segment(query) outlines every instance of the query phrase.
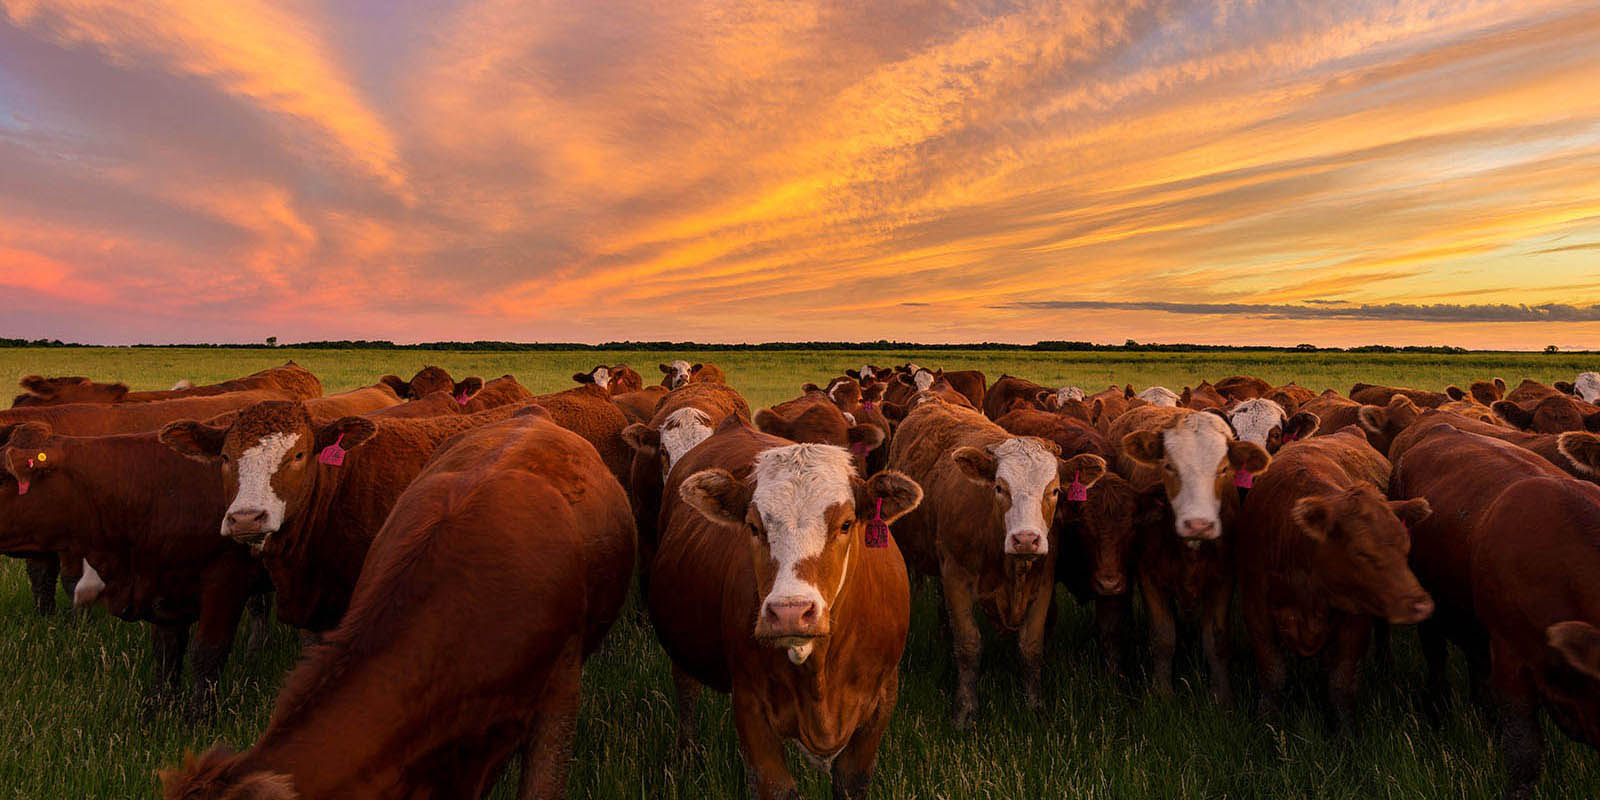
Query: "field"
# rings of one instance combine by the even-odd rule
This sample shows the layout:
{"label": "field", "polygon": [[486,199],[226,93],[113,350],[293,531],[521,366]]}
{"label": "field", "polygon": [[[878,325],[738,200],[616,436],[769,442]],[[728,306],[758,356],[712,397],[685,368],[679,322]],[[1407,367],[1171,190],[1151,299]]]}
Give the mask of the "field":
{"label": "field", "polygon": [[[1139,679],[1119,684],[1099,671],[1090,612],[1062,594],[1060,622],[1048,639],[1045,714],[1033,715],[1022,704],[1014,646],[986,637],[979,723],[972,733],[956,734],[947,723],[954,668],[937,626],[935,587],[924,581],[916,591],[899,708],[880,754],[874,798],[1491,798],[1504,781],[1491,721],[1462,702],[1438,729],[1416,714],[1423,669],[1411,631],[1398,632],[1393,673],[1368,672],[1360,734],[1334,738],[1317,707],[1318,683],[1306,669],[1284,718],[1263,720],[1250,713],[1254,680],[1236,621],[1233,664],[1243,708],[1230,713],[1213,707],[1198,680],[1203,670],[1195,655],[1179,659],[1180,693],[1171,701],[1148,698]],[[213,723],[194,730],[168,712],[146,720],[136,705],[150,667],[144,630],[103,614],[34,616],[21,563],[7,560],[0,572],[0,798],[155,797],[154,770],[217,741],[247,747],[267,721],[277,688],[297,657],[297,637],[282,625],[259,655],[236,652],[223,677],[222,711]],[[0,349],[0,376],[72,374],[127,381],[135,389],[166,388],[181,377],[207,383],[292,359],[318,373],[330,393],[369,383],[385,371],[407,375],[428,362],[461,376],[514,374],[536,392],[565,388],[572,373],[600,363],[629,362],[650,379],[656,363],[676,357],[716,361],[756,408],[794,396],[805,381],[821,381],[849,366],[907,361],[905,353],[494,353],[121,349]],[[614,629],[609,644],[585,669],[585,697],[568,795],[578,798],[678,798],[743,797],[743,779],[725,698],[706,693],[700,708],[702,747],[680,757],[671,746],[674,721],[668,665],[646,626],[630,610]],[[920,364],[980,368],[993,379],[1005,371],[1051,385],[1074,383],[1093,391],[1111,383],[1182,385],[1238,373],[1344,391],[1356,380],[1431,388],[1493,376],[1566,381],[1595,363],[1565,355],[1135,354],[1113,353],[919,352],[909,355]],[[1551,747],[1539,798],[1600,797],[1600,758],[1549,728]],[[827,797],[827,781],[796,756],[790,762],[808,797]],[[1465,680],[1456,657],[1455,691],[1465,694]],[[513,796],[504,784],[493,797]]]}

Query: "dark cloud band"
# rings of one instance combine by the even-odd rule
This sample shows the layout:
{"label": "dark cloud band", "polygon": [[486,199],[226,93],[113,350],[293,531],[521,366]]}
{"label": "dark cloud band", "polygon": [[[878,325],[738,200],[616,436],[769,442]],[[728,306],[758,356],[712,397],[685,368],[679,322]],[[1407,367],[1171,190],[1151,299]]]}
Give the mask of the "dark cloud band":
{"label": "dark cloud band", "polygon": [[1280,304],[1132,302],[1059,300],[1055,301],[1023,301],[998,306],[1003,308],[1033,310],[1116,310],[1151,311],[1191,315],[1236,315],[1280,319],[1327,319],[1394,320],[1428,322],[1600,322],[1600,305],[1576,306],[1561,304],[1520,305],[1502,304],[1421,304],[1331,305],[1334,301],[1306,301],[1308,305]]}

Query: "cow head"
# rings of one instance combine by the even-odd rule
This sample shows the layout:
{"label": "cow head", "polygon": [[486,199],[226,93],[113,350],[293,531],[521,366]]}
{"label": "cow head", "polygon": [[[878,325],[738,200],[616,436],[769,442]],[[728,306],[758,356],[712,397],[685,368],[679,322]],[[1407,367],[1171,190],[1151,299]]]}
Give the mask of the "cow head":
{"label": "cow head", "polygon": [[446,391],[463,403],[483,388],[484,381],[479,377],[469,377],[458,382],[443,368],[429,365],[423,368],[409,381],[405,381],[394,375],[383,375],[378,382],[391,387],[401,399],[413,400],[423,398],[437,391]]}
{"label": "cow head", "polygon": [[1592,372],[1586,372],[1579,374],[1572,383],[1558,382],[1554,385],[1565,393],[1575,395],[1586,402],[1593,404],[1600,404],[1600,373]]}
{"label": "cow head", "polygon": [[1032,558],[1048,555],[1050,522],[1054,520],[1062,488],[1076,479],[1086,487],[1092,486],[1105,474],[1105,461],[1097,455],[1083,454],[1064,460],[1059,458],[1060,448],[1054,442],[1034,437],[1006,438],[983,448],[963,446],[952,451],[950,457],[967,479],[993,489],[996,510],[1003,520],[1004,554]]}
{"label": "cow head", "polygon": [[849,452],[830,445],[798,444],[772,448],[757,454],[748,477],[742,480],[722,469],[703,470],[686,478],[679,489],[684,500],[713,522],[749,532],[759,606],[754,632],[757,641],[787,649],[790,660],[799,665],[809,656],[815,639],[832,633],[831,609],[845,586],[853,554],[865,546],[856,541],[876,514],[889,524],[917,506],[923,497],[919,485],[900,472],[883,471],[864,481],[856,476]]}
{"label": "cow head", "polygon": [[1600,412],[1586,413],[1573,398],[1566,395],[1550,395],[1539,400],[1530,411],[1513,402],[1502,400],[1493,404],[1492,409],[1496,415],[1515,427],[1528,432],[1552,434],[1578,430],[1600,431]]}
{"label": "cow head", "polygon": [[1056,404],[1059,406],[1065,405],[1068,401],[1086,402],[1087,395],[1082,388],[1075,386],[1064,386],[1055,391]]}
{"label": "cow head", "polygon": [[881,381],[892,371],[882,367],[867,364],[858,369],[846,369],[843,373],[864,386],[873,382]]}
{"label": "cow head", "polygon": [[1139,495],[1126,480],[1108,471],[1088,493],[1088,501],[1083,503],[1070,502],[1057,504],[1057,519],[1076,528],[1083,556],[1089,565],[1093,592],[1101,596],[1117,596],[1129,592],[1129,560],[1135,538],[1143,523],[1145,514],[1139,500]]}
{"label": "cow head", "polygon": [[1332,605],[1344,612],[1382,617],[1395,624],[1416,624],[1431,615],[1434,605],[1431,597],[1422,588],[1406,562],[1410,547],[1409,528],[1426,519],[1432,513],[1427,500],[1387,501],[1376,488],[1364,484],[1337,494],[1306,496],[1297,501],[1292,510],[1293,519],[1304,535],[1318,544],[1314,569]]}
{"label": "cow head", "polygon": [[1420,416],[1421,410],[1406,396],[1397,394],[1390,399],[1386,406],[1364,405],[1357,410],[1357,422],[1366,434],[1371,444],[1381,453],[1387,453],[1394,438]]}
{"label": "cow head", "polygon": [[187,755],[181,767],[159,772],[164,800],[299,800],[300,796],[294,789],[292,776],[262,771],[240,774],[238,758],[221,748],[214,748],[202,756]]}
{"label": "cow head", "polygon": [[902,373],[899,377],[900,381],[911,387],[916,391],[927,391],[941,374],[925,368],[917,367],[912,373]]}
{"label": "cow head", "polygon": [[1570,620],[1549,626],[1546,630],[1547,641],[1568,667],[1592,680],[1600,680],[1600,629],[1586,621]]}
{"label": "cow head", "polygon": [[886,441],[886,432],[877,425],[858,421],[831,403],[817,402],[791,418],[786,418],[772,409],[761,409],[756,412],[753,421],[758,429],[771,435],[797,442],[827,444],[848,449],[857,459],[858,467],[864,472],[866,456]]}
{"label": "cow head", "polygon": [[658,364],[663,377],[660,384],[670,390],[678,388],[686,384],[691,374],[692,366],[689,362],[679,359],[667,364]]}
{"label": "cow head", "polygon": [[597,365],[587,372],[576,373],[571,377],[575,382],[585,384],[594,384],[603,389],[608,389],[611,378],[611,367],[604,365]]}
{"label": "cow head", "polygon": [[1178,407],[1180,403],[1180,395],[1167,388],[1159,386],[1153,386],[1135,395],[1129,395],[1129,399],[1140,399],[1153,406],[1166,407]]}
{"label": "cow head", "polygon": [[374,422],[362,417],[345,417],[320,427],[313,424],[304,403],[296,401],[265,401],[244,409],[227,425],[214,425],[188,420],[169,423],[160,432],[161,441],[180,454],[200,461],[220,464],[228,507],[221,525],[221,534],[260,549],[284,524],[306,508],[312,496],[320,470],[342,468],[319,463],[319,454],[335,444],[347,452],[361,446],[377,432]]}
{"label": "cow head", "polygon": [[634,423],[623,430],[624,441],[636,452],[647,456],[654,455],[659,457],[661,475],[664,482],[672,468],[683,455],[714,432],[710,416],[698,408],[684,407],[671,412],[657,430],[643,423]]}
{"label": "cow head", "polygon": [[1226,412],[1228,422],[1239,440],[1258,444],[1271,453],[1275,453],[1286,443],[1309,437],[1320,424],[1320,417],[1310,412],[1298,412],[1291,417],[1276,401],[1264,398],[1254,398],[1236,404]]}
{"label": "cow head", "polygon": [[0,466],[15,483],[14,489],[17,496],[27,495],[36,483],[62,465],[64,456],[59,442],[48,425],[35,421],[0,425]]}
{"label": "cow head", "polygon": [[28,375],[21,378],[19,383],[26,393],[15,398],[12,407],[20,407],[72,403],[116,403],[122,401],[130,389],[123,383],[97,383],[86,377],[70,376],[47,378],[37,375]]}
{"label": "cow head", "polygon": [[1225,493],[1233,493],[1233,478],[1240,469],[1259,474],[1270,465],[1271,456],[1260,444],[1236,440],[1220,415],[1203,412],[1183,415],[1162,431],[1133,431],[1122,439],[1122,451],[1137,462],[1161,467],[1167,498],[1171,505],[1177,535],[1197,547],[1200,541],[1217,539],[1222,533],[1222,511]]}

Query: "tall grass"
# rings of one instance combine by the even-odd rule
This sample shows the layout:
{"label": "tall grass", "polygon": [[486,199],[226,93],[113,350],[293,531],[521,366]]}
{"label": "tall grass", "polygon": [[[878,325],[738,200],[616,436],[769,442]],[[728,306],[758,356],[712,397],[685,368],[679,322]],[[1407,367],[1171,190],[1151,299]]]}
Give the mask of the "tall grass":
{"label": "tall grass", "polygon": [[[1357,735],[1335,736],[1323,721],[1316,664],[1299,663],[1288,715],[1262,720],[1250,711],[1253,682],[1238,623],[1233,661],[1242,709],[1221,711],[1207,699],[1198,655],[1186,650],[1179,662],[1180,692],[1168,700],[1148,696],[1139,677],[1117,681],[1100,670],[1091,613],[1063,595],[1047,646],[1046,711],[1035,715],[1022,704],[1014,642],[988,634],[979,689],[983,704],[975,731],[957,734],[947,722],[954,668],[937,624],[937,588],[925,580],[915,586],[911,637],[902,666],[902,698],[882,749],[872,796],[903,798],[1081,797],[1086,798],[1495,798],[1506,775],[1494,748],[1493,723],[1460,698],[1437,729],[1418,714],[1422,668],[1411,632],[1397,634],[1395,668],[1369,674]],[[246,747],[266,724],[277,689],[298,655],[297,637],[281,625],[261,653],[237,653],[224,674],[221,711],[213,722],[192,728],[172,712],[143,717],[138,702],[151,665],[144,629],[96,612],[35,617],[20,562],[6,561],[0,572],[0,798],[148,797],[156,794],[155,770],[218,741]],[[703,693],[699,713],[702,740],[688,753],[675,752],[669,664],[635,609],[624,612],[606,647],[586,666],[584,699],[569,795],[581,798],[694,798],[743,796],[744,780],[726,697]],[[1238,372],[1344,390],[1355,380],[1433,387],[1484,377],[1567,379],[1586,365],[1540,355],[1434,356],[1089,354],[1084,357],[1023,353],[916,354],[918,363],[1016,373],[1048,384],[1161,383],[1174,387]],[[82,374],[157,389],[183,377],[209,382],[293,358],[321,375],[329,392],[364,384],[386,370],[408,375],[426,360],[460,375],[513,373],[537,392],[570,386],[569,374],[603,361],[651,367],[668,354],[325,352],[118,350],[0,350],[0,373]],[[865,361],[888,363],[903,356],[809,353],[686,354],[718,362],[756,406],[789,398],[800,385]],[[1600,797],[1600,766],[1593,751],[1548,729],[1552,745],[1538,798]],[[796,756],[790,761],[807,797],[827,797],[827,781]],[[1453,675],[1458,696],[1465,694],[1459,662]],[[493,796],[512,797],[508,781]]]}

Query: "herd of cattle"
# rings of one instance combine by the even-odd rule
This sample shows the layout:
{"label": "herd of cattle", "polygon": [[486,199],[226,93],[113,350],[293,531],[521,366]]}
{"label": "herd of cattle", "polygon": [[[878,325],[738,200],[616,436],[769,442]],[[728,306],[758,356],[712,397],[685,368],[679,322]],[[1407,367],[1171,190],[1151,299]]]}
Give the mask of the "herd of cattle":
{"label": "herd of cattle", "polygon": [[[154,649],[153,704],[184,697],[188,714],[207,715],[242,618],[259,638],[269,609],[317,643],[287,680],[265,733],[242,754],[216,749],[162,775],[169,799],[480,797],[515,754],[524,756],[520,797],[561,796],[570,759],[583,661],[600,646],[637,574],[651,625],[673,663],[681,742],[694,735],[693,707],[700,686],[728,693],[752,794],[763,798],[795,795],[783,750],[789,741],[830,771],[836,797],[863,796],[896,701],[914,577],[936,578],[958,675],[950,713],[957,729],[974,725],[982,638],[977,613],[1018,639],[1023,697],[1039,709],[1045,638],[1057,582],[1095,608],[1105,666],[1122,672],[1135,586],[1146,610],[1152,691],[1171,693],[1179,627],[1197,627],[1215,701],[1230,705],[1228,625],[1236,589],[1256,668],[1263,712],[1280,708],[1290,656],[1322,655],[1336,724],[1354,726],[1359,673],[1371,642],[1386,643],[1389,625],[1418,625],[1435,698],[1444,697],[1447,641],[1465,652],[1475,699],[1497,705],[1512,796],[1530,792],[1542,765],[1541,709],[1573,738],[1600,744],[1600,437],[1600,376],[1586,372],[1570,384],[1482,382],[1438,392],[1357,384],[1346,396],[1237,376],[1185,389],[1114,387],[1095,393],[974,372],[862,366],[755,414],[714,365],[673,362],[655,387],[626,365],[596,366],[567,391],[536,396],[511,377],[456,380],[438,367],[326,397],[316,376],[292,363],[219,384],[145,393],[84,378],[26,378],[12,410],[0,412],[0,552],[26,558],[39,611],[53,610],[57,576],[78,605],[100,603],[120,619],[148,623]],[[185,653],[194,683],[181,692]]]}

